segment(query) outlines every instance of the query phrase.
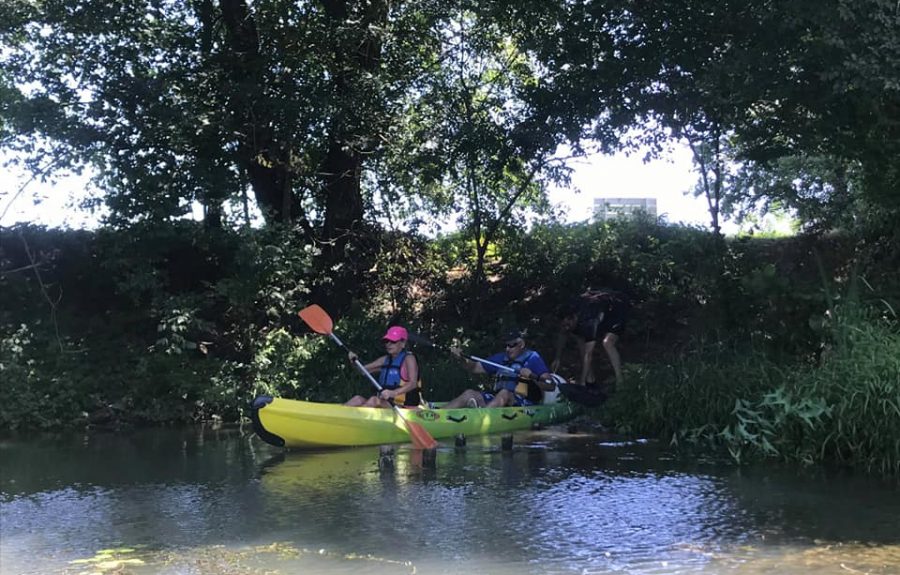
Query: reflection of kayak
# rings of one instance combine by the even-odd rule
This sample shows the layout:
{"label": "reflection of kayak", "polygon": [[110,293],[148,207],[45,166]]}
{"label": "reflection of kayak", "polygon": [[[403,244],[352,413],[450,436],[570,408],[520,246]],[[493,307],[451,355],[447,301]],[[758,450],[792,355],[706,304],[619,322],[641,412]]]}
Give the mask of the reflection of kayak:
{"label": "reflection of kayak", "polygon": [[[373,445],[409,442],[409,435],[405,425],[398,415],[396,410],[317,403],[262,396],[253,401],[251,416],[256,433],[265,441],[276,446],[307,448]],[[460,433],[468,436],[516,431],[530,428],[535,425],[553,424],[570,419],[577,413],[575,408],[570,402],[522,407],[443,409],[403,409],[404,417],[425,427],[430,434],[437,439],[453,437]]]}
{"label": "reflection of kayak", "polygon": [[260,478],[267,491],[287,494],[298,489],[335,490],[341,486],[368,482],[377,476],[382,455],[379,447],[362,447],[354,449],[335,449],[299,452],[281,452],[260,464]]}

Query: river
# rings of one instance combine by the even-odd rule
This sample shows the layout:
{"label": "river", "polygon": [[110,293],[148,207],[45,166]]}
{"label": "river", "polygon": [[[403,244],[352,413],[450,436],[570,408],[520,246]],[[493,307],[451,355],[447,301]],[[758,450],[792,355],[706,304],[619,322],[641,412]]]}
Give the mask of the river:
{"label": "river", "polygon": [[472,438],[464,448],[443,441],[433,466],[408,446],[316,452],[284,452],[261,442],[249,428],[207,427],[4,437],[0,442],[0,575],[289,574],[632,574],[715,573],[754,574],[900,574],[900,489],[897,484],[851,473],[777,466],[737,467],[714,459],[678,457],[655,442],[618,440],[583,425],[579,433],[563,427],[516,434],[512,450],[502,450],[500,437]]}

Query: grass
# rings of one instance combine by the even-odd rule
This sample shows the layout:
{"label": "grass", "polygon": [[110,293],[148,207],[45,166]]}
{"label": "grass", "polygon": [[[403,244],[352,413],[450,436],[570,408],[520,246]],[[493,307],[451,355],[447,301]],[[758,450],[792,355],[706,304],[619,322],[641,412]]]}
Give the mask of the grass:
{"label": "grass", "polygon": [[855,306],[833,312],[823,352],[816,363],[777,361],[763,351],[707,344],[668,364],[632,369],[628,383],[607,405],[602,415],[621,431],[667,437],[676,445],[708,445],[726,451],[738,462],[770,458],[807,463],[834,464],[862,469],[887,476],[900,477],[900,334],[896,317],[866,312]]}

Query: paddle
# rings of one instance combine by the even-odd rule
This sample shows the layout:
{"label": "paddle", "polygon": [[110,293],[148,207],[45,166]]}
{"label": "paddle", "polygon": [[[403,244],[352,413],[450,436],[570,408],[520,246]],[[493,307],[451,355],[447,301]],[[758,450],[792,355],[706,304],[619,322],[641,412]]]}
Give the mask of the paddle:
{"label": "paddle", "polygon": [[[314,304],[299,311],[297,315],[315,332],[323,335],[327,335],[346,352],[351,352],[333,332],[333,320],[321,306]],[[408,420],[403,414],[402,410],[394,402],[390,401],[391,406],[404,423],[415,447],[421,449],[433,449],[439,444],[422,425]],[[358,359],[354,359],[354,363],[358,370],[365,375],[372,385],[380,392],[383,388]]]}
{"label": "paddle", "polygon": [[[460,357],[473,361],[488,365],[511,374],[518,374],[518,371],[508,366],[475,356],[465,354],[460,352]],[[450,349],[438,346],[423,336],[409,332],[408,339],[417,344],[448,353],[453,353]],[[551,403],[555,402],[555,391],[548,391],[544,390],[544,403]],[[554,378],[559,376],[552,375],[548,382],[555,384],[558,388],[559,383]],[[538,380],[537,374],[524,379],[534,381]]]}
{"label": "paddle", "polygon": [[557,385],[560,393],[569,400],[575,403],[578,403],[587,407],[595,407],[600,405],[606,401],[607,397],[603,392],[591,390],[585,386],[566,383]]}
{"label": "paddle", "polygon": [[[475,356],[460,353],[459,355],[466,359],[488,365],[507,372],[508,373],[517,373],[517,370],[505,365],[500,364]],[[448,353],[452,353],[450,349],[438,346],[423,336],[409,332],[408,339],[418,345],[422,345]]]}

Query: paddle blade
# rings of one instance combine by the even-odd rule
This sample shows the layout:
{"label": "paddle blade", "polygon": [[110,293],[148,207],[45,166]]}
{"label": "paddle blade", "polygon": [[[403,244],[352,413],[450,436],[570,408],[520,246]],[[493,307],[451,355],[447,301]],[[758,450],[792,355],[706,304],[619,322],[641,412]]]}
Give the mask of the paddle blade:
{"label": "paddle blade", "polygon": [[404,419],[414,447],[421,449],[433,449],[437,447],[438,443],[422,425],[408,420]]}
{"label": "paddle blade", "polygon": [[316,304],[313,304],[297,312],[300,317],[314,332],[325,335],[331,335],[333,327],[333,320],[323,308]]}
{"label": "paddle blade", "polygon": [[607,396],[602,392],[589,389],[584,386],[564,383],[557,386],[560,393],[570,401],[576,403],[589,407],[596,407],[605,402]]}

